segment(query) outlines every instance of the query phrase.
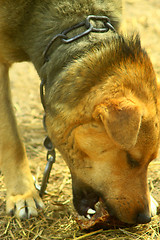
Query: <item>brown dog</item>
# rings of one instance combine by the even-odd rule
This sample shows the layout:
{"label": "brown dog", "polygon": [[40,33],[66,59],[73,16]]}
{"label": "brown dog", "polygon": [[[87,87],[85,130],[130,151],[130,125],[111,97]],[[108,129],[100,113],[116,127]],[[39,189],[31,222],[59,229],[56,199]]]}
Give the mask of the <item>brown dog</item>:
{"label": "brown dog", "polygon": [[[73,183],[73,201],[76,209],[80,215],[88,216],[93,213],[96,202],[101,198],[110,214],[127,223],[145,223],[150,221],[152,215],[156,214],[156,204],[150,197],[147,184],[147,172],[148,164],[157,156],[159,135],[159,126],[157,104],[157,88],[156,77],[148,55],[141,47],[139,37],[126,38],[113,31],[113,27],[118,31],[121,15],[121,0],[81,0],[77,1],[69,0],[46,0],[42,1],[34,0],[0,0],[0,124],[0,153],[1,167],[7,188],[7,212],[22,218],[37,215],[36,205],[43,208],[43,204],[34,186],[24,148],[19,136],[11,104],[8,74],[8,69],[13,62],[32,61],[39,74],[40,78],[45,80],[45,99],[46,125],[49,136],[55,146],[62,154],[71,171]],[[97,32],[93,30],[88,34],[77,39],[71,43],[66,44],[60,39],[56,39],[52,45],[48,45],[54,36],[78,23],[84,21],[89,15],[108,16],[112,25],[106,25],[104,19],[91,18],[79,27],[68,33],[67,37],[70,38],[88,30],[90,22],[97,30],[105,27],[105,31]],[[65,35],[56,38],[66,39]],[[48,60],[44,59],[44,51]]]}

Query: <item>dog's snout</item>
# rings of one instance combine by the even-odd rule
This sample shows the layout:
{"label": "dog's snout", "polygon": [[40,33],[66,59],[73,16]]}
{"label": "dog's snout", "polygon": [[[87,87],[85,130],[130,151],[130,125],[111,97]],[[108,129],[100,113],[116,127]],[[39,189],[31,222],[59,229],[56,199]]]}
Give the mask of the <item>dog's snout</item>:
{"label": "dog's snout", "polygon": [[139,213],[137,217],[137,221],[135,221],[139,224],[143,224],[148,223],[151,221],[151,216],[145,213]]}

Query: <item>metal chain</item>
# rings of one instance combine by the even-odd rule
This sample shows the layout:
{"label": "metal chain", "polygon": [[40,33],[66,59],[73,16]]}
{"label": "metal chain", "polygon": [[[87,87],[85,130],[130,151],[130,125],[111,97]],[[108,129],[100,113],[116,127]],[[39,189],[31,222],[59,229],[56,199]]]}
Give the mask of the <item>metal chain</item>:
{"label": "metal chain", "polygon": [[55,148],[53,146],[51,141],[49,137],[47,136],[44,141],[44,145],[48,151],[47,152],[47,162],[43,175],[42,183],[40,188],[39,191],[39,195],[42,197],[44,195],[48,182],[49,178],[53,163],[55,163],[55,156],[56,158]]}
{"label": "metal chain", "polygon": [[[85,20],[77,24],[76,24],[69,28],[65,30],[61,33],[54,36],[49,43],[43,53],[44,60],[45,62],[49,61],[48,57],[47,55],[50,48],[56,39],[60,38],[63,43],[70,43],[84,36],[89,34],[90,32],[101,33],[108,32],[109,30],[113,30],[111,31],[116,32],[115,28],[114,28],[110,22],[110,19],[106,16],[101,16],[89,15]],[[78,28],[82,27],[83,26],[87,29],[81,33],[70,38],[67,37],[67,34],[72,31]],[[104,26],[103,28],[97,28],[92,25],[90,21],[92,20],[96,21],[100,21],[103,22]]]}

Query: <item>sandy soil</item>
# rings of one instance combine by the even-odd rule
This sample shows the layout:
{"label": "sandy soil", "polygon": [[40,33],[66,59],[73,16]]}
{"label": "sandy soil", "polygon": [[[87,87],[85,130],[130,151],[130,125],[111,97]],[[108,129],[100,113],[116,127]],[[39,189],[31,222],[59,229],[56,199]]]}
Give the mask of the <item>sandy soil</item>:
{"label": "sandy soil", "polygon": [[[153,219],[152,223],[129,229],[121,229],[96,232],[88,235],[79,231],[74,219],[74,210],[72,205],[71,180],[68,168],[59,154],[57,154],[57,160],[53,168],[47,190],[49,194],[44,196],[44,201],[46,205],[46,210],[40,213],[38,219],[33,218],[24,222],[5,216],[5,201],[4,203],[5,187],[3,184],[3,176],[0,177],[1,190],[0,201],[0,238],[3,239],[86,239],[146,239],[160,239],[159,231],[160,223],[160,216]],[[10,72],[12,93],[14,106],[18,121],[19,128],[26,147],[32,172],[36,178],[38,183],[41,182],[46,162],[45,158],[46,152],[42,144],[45,134],[42,124],[43,110],[40,102],[39,91],[39,87],[40,81],[31,63],[21,63],[13,66]],[[127,0],[125,5],[124,16],[125,21],[122,26],[129,31],[133,30],[140,32],[142,44],[148,52],[152,60],[157,76],[160,77],[160,23],[160,0]],[[154,197],[160,202],[160,157],[152,162],[150,166],[149,181]]]}

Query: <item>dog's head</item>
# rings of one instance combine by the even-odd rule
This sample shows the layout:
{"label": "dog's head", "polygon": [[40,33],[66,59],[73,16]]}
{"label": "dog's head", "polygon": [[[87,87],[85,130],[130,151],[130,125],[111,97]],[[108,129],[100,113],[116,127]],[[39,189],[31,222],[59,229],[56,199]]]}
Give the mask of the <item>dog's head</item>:
{"label": "dog's head", "polygon": [[98,105],[93,113],[93,121],[84,125],[82,125],[75,129],[75,143],[81,152],[81,156],[79,161],[74,162],[74,166],[70,167],[71,169],[73,181],[73,194],[75,207],[80,214],[86,216],[89,208],[95,209],[95,203],[101,198],[105,204],[106,208],[110,214],[115,216],[124,222],[131,223],[144,223],[149,221],[151,215],[150,204],[150,197],[147,184],[147,169],[149,164],[156,156],[158,147],[159,129],[156,112],[152,116],[153,109],[149,113],[144,105],[138,102],[124,98],[120,99],[112,99],[105,103]]}
{"label": "dog's head", "polygon": [[138,41],[132,39],[127,43],[118,39],[116,43],[110,48],[108,46],[87,55],[82,60],[74,62],[66,72],[62,81],[56,83],[56,88],[50,91],[48,103],[52,113],[46,115],[46,122],[49,135],[55,145],[61,152],[71,171],[73,183],[73,199],[74,205],[79,214],[87,216],[89,208],[94,209],[97,201],[101,198],[109,213],[124,222],[129,223],[144,223],[149,221],[151,216],[150,202],[150,198],[147,181],[147,171],[150,161],[155,158],[158,150],[159,132],[159,124],[157,106],[157,93],[156,78],[150,61],[145,51],[142,50]]}

